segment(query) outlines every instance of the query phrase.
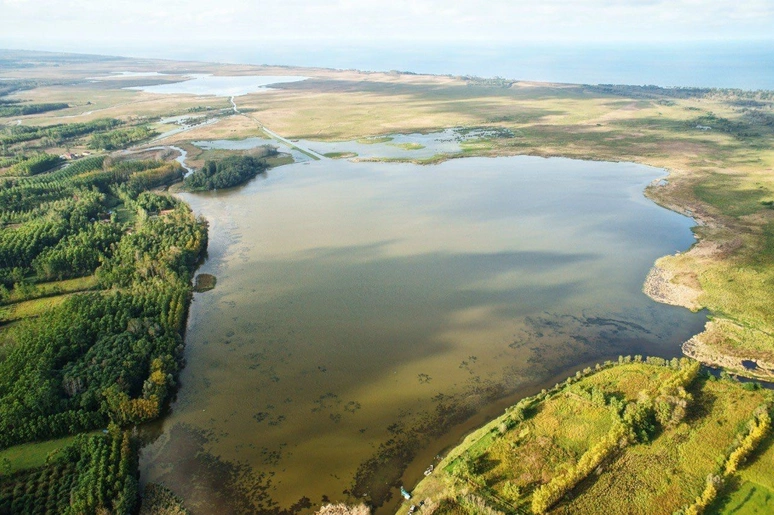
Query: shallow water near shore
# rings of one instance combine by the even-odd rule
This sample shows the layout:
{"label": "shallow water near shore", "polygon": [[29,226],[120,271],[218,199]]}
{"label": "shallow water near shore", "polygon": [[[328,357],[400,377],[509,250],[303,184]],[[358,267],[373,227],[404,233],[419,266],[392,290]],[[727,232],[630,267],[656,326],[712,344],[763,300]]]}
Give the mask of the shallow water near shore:
{"label": "shallow water near shore", "polygon": [[604,163],[522,157],[456,159],[432,166],[324,160],[280,167],[236,190],[182,196],[210,222],[209,259],[199,271],[217,276],[216,289],[195,295],[189,318],[182,385],[168,417],[146,430],[149,442],[140,456],[142,480],[162,483],[182,497],[194,513],[308,513],[325,501],[367,501],[389,514],[401,483],[410,489],[437,452],[452,444],[483,418],[496,415],[506,404],[586,365],[622,354],[679,356],[680,343],[702,329],[705,316],[653,302],[640,291],[647,272],[657,257],[690,247],[692,220],[659,207],[643,197],[643,189],[664,171],[628,163]]}
{"label": "shallow water near shore", "polygon": [[159,94],[182,94],[224,96],[238,96],[266,91],[269,86],[306,80],[306,77],[296,76],[218,76],[207,74],[190,74],[184,76],[185,80],[177,82],[143,86],[133,86],[125,89],[135,90]]}

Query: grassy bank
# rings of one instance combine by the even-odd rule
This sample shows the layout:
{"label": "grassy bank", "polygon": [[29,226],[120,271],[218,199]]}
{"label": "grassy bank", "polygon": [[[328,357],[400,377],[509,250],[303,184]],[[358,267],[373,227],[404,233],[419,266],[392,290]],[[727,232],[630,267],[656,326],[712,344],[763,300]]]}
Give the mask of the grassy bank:
{"label": "grassy bank", "polygon": [[[593,371],[588,369],[547,391],[519,402],[503,415],[472,434],[436,466],[434,471],[413,490],[414,498],[399,508],[402,513],[411,504],[424,503],[423,513],[450,514],[503,513],[674,513],[681,509],[687,513],[707,489],[707,477],[714,477],[722,496],[708,500],[719,504],[758,503],[765,498],[772,455],[769,440],[758,441],[747,450],[744,443],[757,419],[768,416],[774,399],[771,393],[727,379],[719,380],[699,374],[695,361],[632,360],[628,357],[617,363],[607,363]],[[750,457],[733,468],[729,466],[735,455]],[[754,487],[758,497],[745,496]]]}

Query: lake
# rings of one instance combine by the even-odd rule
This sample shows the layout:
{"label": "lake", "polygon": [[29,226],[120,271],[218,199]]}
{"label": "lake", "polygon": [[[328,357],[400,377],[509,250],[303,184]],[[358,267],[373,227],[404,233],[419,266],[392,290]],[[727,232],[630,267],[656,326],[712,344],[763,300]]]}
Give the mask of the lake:
{"label": "lake", "polygon": [[454,159],[434,166],[333,160],[307,161],[274,169],[236,190],[182,196],[210,222],[209,258],[199,271],[218,276],[216,289],[193,296],[180,389],[169,416],[147,429],[141,460],[142,481],[161,482],[181,496],[195,513],[306,513],[324,501],[363,500],[383,507],[376,513],[387,513],[396,505],[398,485],[413,486],[436,455],[520,397],[532,394],[585,366],[623,354],[680,356],[680,343],[701,330],[706,317],[681,308],[657,304],[640,292],[647,272],[657,257],[688,248],[694,241],[690,219],[658,207],[643,196],[644,187],[666,174],[663,170],[630,164],[519,157]]}
{"label": "lake", "polygon": [[[296,76],[218,76],[207,74],[187,74],[184,81],[179,82],[142,86],[131,86],[124,89],[135,90],[158,94],[187,94],[204,96],[208,95],[230,97],[267,91],[271,85],[304,81],[306,77]],[[137,73],[132,76],[142,76],[149,75],[148,73]],[[119,77],[126,76],[127,72],[123,72]],[[164,74],[149,74],[156,77]]]}

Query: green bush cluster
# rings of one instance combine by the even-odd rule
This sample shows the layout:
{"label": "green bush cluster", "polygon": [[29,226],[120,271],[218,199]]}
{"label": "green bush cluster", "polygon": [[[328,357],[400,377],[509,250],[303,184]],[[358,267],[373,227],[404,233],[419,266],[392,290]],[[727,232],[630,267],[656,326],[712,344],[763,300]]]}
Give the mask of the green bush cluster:
{"label": "green bush cluster", "polygon": [[130,128],[116,130],[105,133],[100,133],[92,135],[88,144],[89,148],[95,149],[114,150],[128,147],[135,143],[145,140],[157,134],[157,133],[147,126],[139,126]]}
{"label": "green bush cluster", "polygon": [[32,114],[36,114],[58,110],[66,109],[70,106],[65,103],[45,103],[31,104],[7,103],[0,106],[0,117],[4,117],[23,116]]}
{"label": "green bush cluster", "polygon": [[206,162],[202,169],[198,170],[186,177],[184,184],[187,189],[194,191],[221,189],[237,186],[253,178],[266,169],[267,165],[263,160],[250,156],[231,156],[216,162],[212,161]]}

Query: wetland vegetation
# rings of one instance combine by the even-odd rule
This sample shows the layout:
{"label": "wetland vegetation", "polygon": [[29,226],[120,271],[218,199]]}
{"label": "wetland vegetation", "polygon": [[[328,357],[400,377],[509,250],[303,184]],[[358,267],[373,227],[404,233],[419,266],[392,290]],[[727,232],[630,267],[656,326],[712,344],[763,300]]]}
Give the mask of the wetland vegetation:
{"label": "wetland vegetation", "polygon": [[722,380],[699,372],[699,363],[689,360],[628,357],[580,371],[564,382],[518,402],[499,417],[466,438],[465,442],[450,452],[414,490],[415,500],[403,504],[402,508],[423,501],[422,511],[439,514],[520,513],[659,513],[668,514],[725,513],[725,506],[732,503],[729,492],[757,490],[759,497],[745,504],[745,510],[765,509],[772,491],[757,483],[747,483],[746,471],[761,467],[771,469],[771,417],[774,395],[750,382],[743,385],[727,377]]}

